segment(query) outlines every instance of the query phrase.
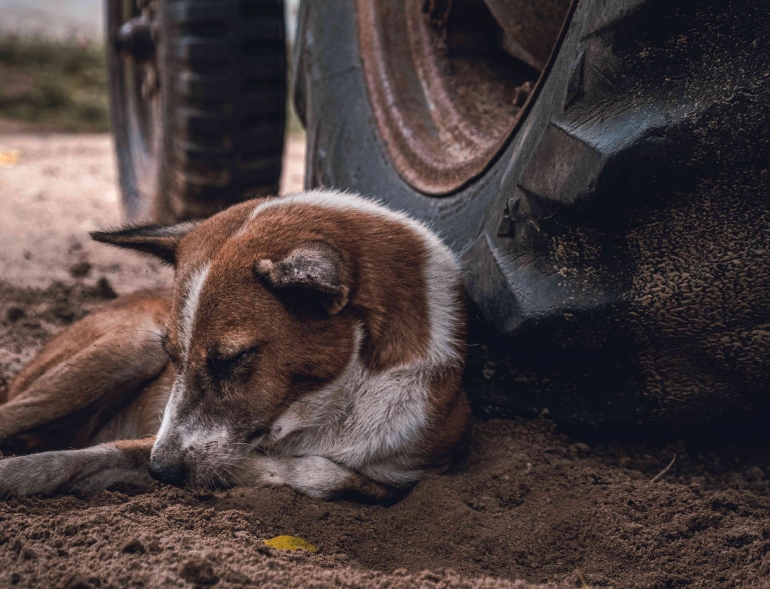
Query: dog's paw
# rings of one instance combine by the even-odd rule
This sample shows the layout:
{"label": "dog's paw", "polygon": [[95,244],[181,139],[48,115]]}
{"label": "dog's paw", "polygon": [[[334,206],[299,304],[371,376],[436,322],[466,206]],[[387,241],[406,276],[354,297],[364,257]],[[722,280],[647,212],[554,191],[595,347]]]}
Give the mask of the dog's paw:
{"label": "dog's paw", "polygon": [[49,494],[55,492],[57,487],[55,472],[51,467],[49,457],[44,454],[33,454],[33,455],[5,458],[0,460],[0,497],[37,495],[35,494]]}
{"label": "dog's paw", "polygon": [[23,462],[19,461],[19,458],[10,457],[0,459],[0,498],[6,499],[16,495],[22,495],[20,483],[20,470],[23,466]]}

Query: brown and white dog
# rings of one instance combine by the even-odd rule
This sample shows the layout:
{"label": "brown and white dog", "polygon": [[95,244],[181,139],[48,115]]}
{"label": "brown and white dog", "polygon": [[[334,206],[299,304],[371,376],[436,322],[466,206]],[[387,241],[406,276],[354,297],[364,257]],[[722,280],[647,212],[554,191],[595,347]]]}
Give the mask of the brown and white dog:
{"label": "brown and white dog", "polygon": [[470,423],[469,405],[460,382],[465,358],[465,326],[460,271],[456,259],[434,234],[414,220],[358,196],[330,191],[314,191],[285,197],[248,201],[204,221],[167,227],[138,227],[92,234],[96,240],[152,254],[176,267],[173,290],[142,291],[119,299],[60,333],[9,385],[6,404],[0,405],[0,442],[25,455],[0,460],[0,493],[28,494],[99,490],[119,482],[146,485],[155,480],[189,486],[285,484],[322,499],[352,492],[378,501],[396,497],[431,469],[443,468],[465,441]]}

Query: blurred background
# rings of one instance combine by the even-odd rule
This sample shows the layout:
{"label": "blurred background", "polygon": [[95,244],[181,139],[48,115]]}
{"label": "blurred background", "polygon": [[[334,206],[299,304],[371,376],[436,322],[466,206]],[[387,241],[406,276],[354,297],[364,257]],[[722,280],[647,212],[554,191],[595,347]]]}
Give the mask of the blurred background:
{"label": "blurred background", "polygon": [[0,22],[0,132],[19,131],[109,132],[109,123],[104,46],[104,18],[101,0],[2,0],[3,17]]}
{"label": "blurred background", "polygon": [[0,23],[0,31],[6,34],[25,35],[35,35],[50,39],[64,39],[80,36],[101,43],[103,39],[104,25],[103,4],[101,0],[2,0],[3,19]]}
{"label": "blurred background", "polygon": [[[0,198],[5,212],[0,217],[0,275],[6,283],[21,286],[46,287],[55,281],[94,283],[103,277],[119,293],[164,283],[169,278],[167,270],[140,257],[92,243],[86,232],[123,223],[114,144],[110,132],[105,41],[105,17],[103,0],[0,0]],[[287,131],[280,191],[284,193],[302,190],[304,174],[305,136],[291,105],[287,103]],[[287,41],[292,43],[299,0],[286,1]]]}
{"label": "blurred background", "polygon": [[[0,133],[15,131],[109,132],[106,59],[104,50],[105,20],[103,0],[0,0],[2,15],[0,22]],[[286,22],[288,43],[292,44],[296,27],[299,0],[286,0]],[[287,128],[293,139],[297,140],[303,131],[291,106],[287,105]]]}

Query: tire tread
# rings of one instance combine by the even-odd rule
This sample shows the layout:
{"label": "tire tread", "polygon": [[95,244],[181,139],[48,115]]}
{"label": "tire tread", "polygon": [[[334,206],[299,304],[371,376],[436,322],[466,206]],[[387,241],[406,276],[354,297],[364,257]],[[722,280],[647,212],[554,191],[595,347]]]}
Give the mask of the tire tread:
{"label": "tire tread", "polygon": [[[221,0],[217,1],[179,0],[169,7],[169,24],[174,31],[173,56],[174,61],[173,82],[175,89],[173,153],[179,169],[176,183],[177,199],[196,216],[210,204],[216,208],[255,196],[277,192],[283,150],[286,95],[286,76],[285,33],[282,0]],[[195,34],[202,26],[207,34]],[[185,217],[189,214],[183,210],[179,216]]]}

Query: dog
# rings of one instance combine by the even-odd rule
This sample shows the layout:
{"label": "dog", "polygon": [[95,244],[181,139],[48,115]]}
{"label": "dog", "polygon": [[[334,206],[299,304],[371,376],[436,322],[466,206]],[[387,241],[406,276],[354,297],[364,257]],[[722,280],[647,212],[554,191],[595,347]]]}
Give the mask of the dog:
{"label": "dog", "polygon": [[238,204],[206,220],[164,227],[143,226],[90,234],[97,241],[143,252],[175,266],[173,288],[141,291],[116,299],[53,338],[8,386],[6,402],[0,406],[0,443],[18,455],[0,460],[0,493],[20,495],[94,492],[119,483],[144,487],[157,482],[190,487],[287,485],[313,497],[327,499],[350,494],[378,502],[399,498],[427,472],[445,469],[467,443],[472,413],[461,382],[466,353],[466,324],[461,274],[457,259],[435,234],[410,217],[353,194],[318,190],[288,196],[258,199]]}

